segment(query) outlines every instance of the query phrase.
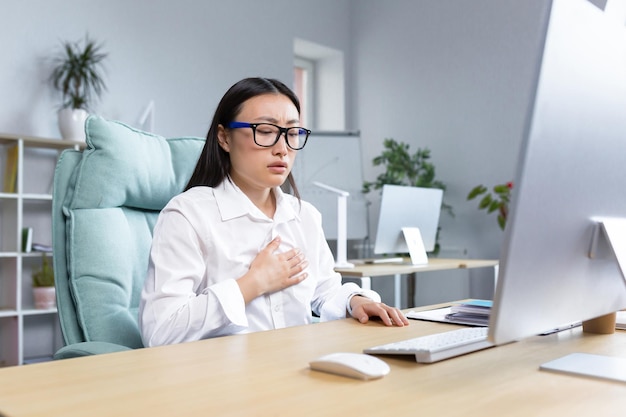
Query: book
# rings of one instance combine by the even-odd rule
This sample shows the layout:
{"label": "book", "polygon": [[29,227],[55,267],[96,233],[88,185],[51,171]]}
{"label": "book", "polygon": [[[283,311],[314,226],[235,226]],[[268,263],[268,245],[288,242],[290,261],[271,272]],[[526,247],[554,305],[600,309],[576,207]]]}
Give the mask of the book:
{"label": "book", "polygon": [[451,311],[454,313],[459,312],[463,313],[485,315],[483,314],[489,315],[493,304],[491,300],[484,300],[475,299],[467,301],[461,303],[455,304],[451,306]]}
{"label": "book", "polygon": [[406,315],[407,318],[411,319],[436,322],[474,326],[480,326],[484,327],[489,325],[481,320],[477,321],[470,318],[466,321],[461,317],[455,317],[454,319],[450,319],[449,317],[451,313],[451,307],[445,307],[431,310],[419,311],[409,311]]}
{"label": "book", "polygon": [[22,229],[22,252],[28,253],[32,251],[32,247],[33,243],[32,244],[33,229],[29,227],[26,227]]}
{"label": "book", "polygon": [[406,314],[407,318],[419,320],[431,321],[476,326],[488,326],[490,313],[492,304],[491,300],[481,300],[476,299],[454,304],[452,306],[430,310],[422,311],[411,311]]}
{"label": "book", "polygon": [[53,250],[52,246],[50,245],[43,244],[39,243],[32,243],[32,250],[35,251],[40,252],[44,252],[51,253]]}
{"label": "book", "polygon": [[470,300],[462,303],[452,305],[450,309],[450,313],[446,315],[446,319],[451,322],[457,322],[465,324],[469,323],[486,326],[488,325],[492,305],[492,301],[488,300]]}
{"label": "book", "polygon": [[8,193],[15,193],[16,191],[17,174],[18,156],[18,145],[14,145],[8,148],[6,156],[6,163],[4,173],[3,188],[3,192]]}

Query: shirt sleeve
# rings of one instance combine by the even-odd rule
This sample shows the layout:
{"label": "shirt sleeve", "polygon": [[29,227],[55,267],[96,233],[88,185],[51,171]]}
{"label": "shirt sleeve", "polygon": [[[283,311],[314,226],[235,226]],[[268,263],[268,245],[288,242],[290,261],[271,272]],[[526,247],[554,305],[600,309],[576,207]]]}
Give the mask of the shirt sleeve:
{"label": "shirt sleeve", "polygon": [[350,313],[349,302],[353,296],[358,295],[368,298],[376,302],[380,302],[381,300],[380,295],[371,290],[367,290],[360,288],[356,283],[344,283],[337,292],[330,299],[325,302],[320,315],[320,321],[329,321],[347,317]]}
{"label": "shirt sleeve", "polygon": [[206,261],[201,241],[192,224],[181,211],[172,206],[162,212],[155,226],[148,271],[140,302],[139,323],[144,345],[151,346],[184,342],[235,333],[245,330],[248,326],[243,297],[235,280],[228,279],[205,288]]}
{"label": "shirt sleeve", "polygon": [[331,251],[325,238],[321,224],[321,216],[318,212],[314,212],[313,219],[317,225],[317,235],[316,262],[318,267],[317,272],[319,276],[318,283],[312,305],[312,310],[320,316],[320,321],[329,321],[348,317],[350,299],[356,295],[360,295],[378,302],[382,301],[380,295],[372,290],[367,290],[363,289],[353,282],[341,284],[342,279],[340,274],[334,271],[334,266],[335,262]]}

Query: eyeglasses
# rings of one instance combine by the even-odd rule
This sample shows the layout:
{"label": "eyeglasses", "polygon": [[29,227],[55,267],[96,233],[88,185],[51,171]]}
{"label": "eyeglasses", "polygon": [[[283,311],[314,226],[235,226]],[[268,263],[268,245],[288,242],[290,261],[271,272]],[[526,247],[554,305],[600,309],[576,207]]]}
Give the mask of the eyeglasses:
{"label": "eyeglasses", "polygon": [[278,142],[282,134],[285,134],[286,143],[288,147],[294,150],[301,150],[305,145],[311,130],[300,127],[282,127],[268,123],[255,123],[237,122],[235,121],[228,124],[228,128],[251,128],[253,132],[253,138],[256,145],[263,147],[272,147]]}

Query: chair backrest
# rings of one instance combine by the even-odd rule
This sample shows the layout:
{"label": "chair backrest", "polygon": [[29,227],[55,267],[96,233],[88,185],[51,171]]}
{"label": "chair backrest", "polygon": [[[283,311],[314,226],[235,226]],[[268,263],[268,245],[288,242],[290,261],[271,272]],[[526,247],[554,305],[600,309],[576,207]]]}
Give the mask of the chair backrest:
{"label": "chair backrest", "polygon": [[71,150],[62,152],[55,172],[52,215],[55,281],[59,317],[65,345],[86,342],[107,342],[134,348],[143,347],[137,322],[137,313],[141,291],[147,269],[153,227],[160,211],[173,196],[181,192],[189,179],[205,142],[204,138],[188,137],[167,139],[137,130],[118,122],[106,120],[97,116],[90,116],[86,122],[86,149],[82,152]]}

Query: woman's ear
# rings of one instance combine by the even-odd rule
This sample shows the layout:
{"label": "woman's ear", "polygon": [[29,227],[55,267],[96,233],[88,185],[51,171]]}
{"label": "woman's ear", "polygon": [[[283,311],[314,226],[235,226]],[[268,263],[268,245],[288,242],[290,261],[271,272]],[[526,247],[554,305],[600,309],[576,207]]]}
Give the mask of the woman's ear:
{"label": "woman's ear", "polygon": [[224,127],[220,124],[217,128],[217,134],[218,142],[220,146],[224,151],[228,153],[230,151],[229,140],[229,136],[226,131]]}

